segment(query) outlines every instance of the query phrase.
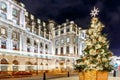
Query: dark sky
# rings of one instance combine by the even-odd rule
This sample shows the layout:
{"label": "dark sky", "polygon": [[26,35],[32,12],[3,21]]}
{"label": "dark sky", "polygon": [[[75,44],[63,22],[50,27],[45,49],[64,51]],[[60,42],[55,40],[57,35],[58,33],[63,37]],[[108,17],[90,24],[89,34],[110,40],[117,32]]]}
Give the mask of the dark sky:
{"label": "dark sky", "polygon": [[114,55],[120,56],[120,0],[19,0],[25,4],[27,10],[34,15],[44,21],[47,21],[47,19],[51,19],[56,21],[56,22],[60,24],[64,22],[65,22],[66,19],[73,20],[80,26],[84,29],[89,27],[90,23],[90,18],[91,20],[90,14],[91,8],[92,10],[94,6],[98,7],[100,10],[99,17],[101,21],[105,26],[103,33],[109,34],[108,35],[108,39],[110,42],[110,48]]}

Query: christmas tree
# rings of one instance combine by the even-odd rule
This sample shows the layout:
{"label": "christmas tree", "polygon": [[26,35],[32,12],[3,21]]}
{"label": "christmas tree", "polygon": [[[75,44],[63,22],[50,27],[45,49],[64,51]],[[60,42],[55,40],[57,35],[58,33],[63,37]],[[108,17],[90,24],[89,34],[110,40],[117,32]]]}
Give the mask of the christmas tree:
{"label": "christmas tree", "polygon": [[95,70],[106,71],[107,71],[107,72],[112,70],[113,68],[113,67],[110,63],[111,61],[112,53],[109,49],[109,42],[106,37],[106,35],[101,33],[102,29],[103,31],[104,26],[99,20],[96,16],[97,15],[98,15],[99,10],[95,8],[93,8],[95,9],[91,11],[91,14],[92,16],[90,28],[87,30],[86,35],[87,37],[85,41],[86,45],[85,50],[84,48],[83,54],[80,58],[80,59],[77,60],[77,65],[75,65],[75,69],[81,71]]}

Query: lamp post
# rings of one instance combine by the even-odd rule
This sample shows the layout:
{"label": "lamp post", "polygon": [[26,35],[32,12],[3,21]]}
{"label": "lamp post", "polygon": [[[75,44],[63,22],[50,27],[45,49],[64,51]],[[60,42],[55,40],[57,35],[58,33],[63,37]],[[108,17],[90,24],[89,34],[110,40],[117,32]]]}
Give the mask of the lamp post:
{"label": "lamp post", "polygon": [[38,75],[39,71],[39,65],[38,56],[36,59],[36,75]]}

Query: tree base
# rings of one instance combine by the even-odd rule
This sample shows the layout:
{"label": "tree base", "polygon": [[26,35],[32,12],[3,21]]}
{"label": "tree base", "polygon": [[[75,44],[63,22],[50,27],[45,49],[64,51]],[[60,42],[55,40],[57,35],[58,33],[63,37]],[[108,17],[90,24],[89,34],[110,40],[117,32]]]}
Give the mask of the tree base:
{"label": "tree base", "polygon": [[108,80],[108,72],[104,71],[90,70],[92,71],[80,72],[79,75],[79,80]]}

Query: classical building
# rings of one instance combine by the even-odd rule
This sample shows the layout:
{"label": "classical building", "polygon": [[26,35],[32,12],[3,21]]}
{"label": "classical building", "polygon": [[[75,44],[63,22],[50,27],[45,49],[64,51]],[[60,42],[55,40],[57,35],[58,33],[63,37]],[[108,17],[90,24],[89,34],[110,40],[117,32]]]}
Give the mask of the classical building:
{"label": "classical building", "polygon": [[39,19],[34,17],[34,15],[33,15],[28,12],[27,11],[22,3],[18,2],[15,0],[0,0],[0,71],[30,71],[39,70],[37,71],[45,70],[62,69],[73,69],[73,65],[74,65],[76,61],[75,61],[81,54],[82,56],[82,51],[85,45],[84,41],[85,39],[85,34],[86,30],[84,30],[79,27],[72,21],[66,20],[66,22],[60,25],[58,25],[55,21],[51,20],[49,20],[46,22],[42,21]]}

